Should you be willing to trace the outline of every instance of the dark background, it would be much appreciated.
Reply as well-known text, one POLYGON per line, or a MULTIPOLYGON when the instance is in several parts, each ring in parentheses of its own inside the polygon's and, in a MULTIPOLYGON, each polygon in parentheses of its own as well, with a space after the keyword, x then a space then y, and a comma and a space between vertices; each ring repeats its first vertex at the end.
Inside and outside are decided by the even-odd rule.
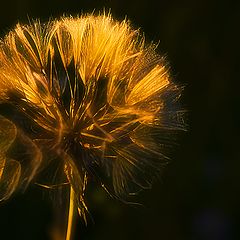
MULTIPOLYGON (((185 85, 185 89, 182 99, 182 105, 187 111, 188 132, 183 134, 179 140, 179 145, 173 154, 172 161, 164 173, 160 181, 156 182, 152 190, 147 191, 139 196, 138 202, 144 203, 142 207, 135 207, 123 204, 112 199, 99 188, 93 188, 88 195, 89 208, 94 220, 86 228, 80 220, 77 224, 77 234, 76 239, 87 240, 98 239, 113 240, 147 239, 172 240, 225 240, 240 239, 239 223, 240 219, 240 173, 240 152, 239 142, 240 132, 239 125, 240 121, 239 66, 239 44, 240 6, 236 2, 224 0, 188 0, 184 1, 170 0, 75 0, 45 0, 39 1, 25 0, 5 1, 0 6, 0 35, 4 36, 17 22, 27 23, 29 18, 40 18, 43 22, 51 17, 58 17, 65 13, 75 15, 82 12, 90 12, 110 8, 114 17, 120 20, 127 16, 135 28, 141 27, 148 40, 160 41, 158 49, 159 53, 167 54, 175 81, 181 85, 185 85)), ((33 186, 23 195, 19 193, 6 203, 1 203, 0 210, 0 239, 16 239, 29 240, 48 239, 47 235, 53 216, 51 205, 46 195, 40 188, 33 186)))

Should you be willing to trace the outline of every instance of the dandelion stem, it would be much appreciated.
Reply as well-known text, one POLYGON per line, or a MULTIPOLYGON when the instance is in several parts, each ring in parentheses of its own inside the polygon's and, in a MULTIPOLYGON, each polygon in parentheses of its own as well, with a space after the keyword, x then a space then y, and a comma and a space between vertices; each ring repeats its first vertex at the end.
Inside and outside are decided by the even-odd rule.
POLYGON ((75 216, 75 195, 74 191, 72 187, 70 187, 70 193, 69 204, 68 221, 67 225, 66 240, 72 240, 74 220, 75 216))

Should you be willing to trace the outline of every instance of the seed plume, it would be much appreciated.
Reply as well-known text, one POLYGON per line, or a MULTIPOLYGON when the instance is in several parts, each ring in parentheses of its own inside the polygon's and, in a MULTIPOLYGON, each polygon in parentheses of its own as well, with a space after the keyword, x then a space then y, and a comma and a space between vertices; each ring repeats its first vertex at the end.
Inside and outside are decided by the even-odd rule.
POLYGON ((5 107, 0 108, 0 177, 0 198, 5 201, 16 189, 26 187, 31 182, 36 182, 41 174, 54 161, 58 161, 64 181, 72 187, 80 214, 85 218, 85 213, 87 209, 84 197, 84 192, 90 179, 95 179, 108 191, 119 198, 123 198, 144 188, 150 187, 154 177, 158 176, 162 168, 168 160, 163 150, 171 145, 171 137, 174 133, 182 128, 183 123, 177 101, 182 90, 173 83, 163 57, 159 56, 156 52, 156 45, 146 43, 139 30, 134 30, 127 20, 119 22, 114 20, 110 15, 86 15, 78 17, 64 17, 59 20, 53 20, 43 24, 39 21, 34 21, 28 25, 19 24, 0 41, 0 104, 5 107), (26 159, 23 164, 21 159, 11 159, 9 150, 17 138, 23 146, 22 150, 26 159), (12 109, 9 115, 2 109, 12 109))

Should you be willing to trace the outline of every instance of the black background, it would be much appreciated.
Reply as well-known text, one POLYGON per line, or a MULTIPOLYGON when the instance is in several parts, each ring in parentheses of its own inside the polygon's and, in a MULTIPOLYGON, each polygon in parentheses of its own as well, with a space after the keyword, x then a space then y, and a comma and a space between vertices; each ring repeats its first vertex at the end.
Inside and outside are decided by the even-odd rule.
MULTIPOLYGON (((165 0, 50 0, 35 1, 30 0, 5 0, 0 6, 0 34, 2 38, 18 22, 27 23, 29 18, 40 18, 43 22, 52 17, 59 17, 64 13, 73 15, 110 8, 114 17, 120 20, 127 16, 131 21, 134 28, 140 27, 145 33, 147 40, 160 41, 158 49, 159 53, 167 54, 172 70, 173 79, 181 85, 185 85, 182 101, 183 107, 188 110, 187 121, 189 125, 188 130, 179 140, 179 146, 175 151, 171 163, 164 173, 160 181, 156 182, 152 190, 147 191, 139 196, 138 201, 144 204, 141 208, 125 205, 112 199, 100 189, 94 187, 89 191, 88 198, 89 208, 94 220, 86 228, 80 220, 77 224, 76 239, 87 240, 95 239, 118 240, 142 239, 185 240, 225 240, 240 239, 239 225, 240 217, 240 174, 239 125, 240 121, 239 66, 240 7, 237 2, 222 0, 195 0, 191 1, 165 0)), ((0 205, 0 239, 46 239, 53 218, 51 205, 45 193, 38 187, 33 186, 23 195, 18 193, 10 200, 0 205)))

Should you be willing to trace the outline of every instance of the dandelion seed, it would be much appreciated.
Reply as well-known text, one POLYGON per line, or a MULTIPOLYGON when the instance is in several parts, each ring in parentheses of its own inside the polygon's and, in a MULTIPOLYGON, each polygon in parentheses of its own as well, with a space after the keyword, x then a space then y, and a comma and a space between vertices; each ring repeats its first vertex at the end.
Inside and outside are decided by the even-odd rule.
MULTIPOLYGON (((170 134, 182 128, 181 112, 176 106, 176 101, 180 95, 181 89, 171 82, 168 69, 165 65, 164 59, 156 53, 154 44, 147 45, 138 30, 133 30, 128 21, 117 22, 109 15, 87 15, 75 18, 69 17, 43 24, 38 21, 33 22, 29 25, 18 25, 0 42, 0 98, 1 104, 11 108, 11 114, 4 114, 2 110, 0 120, 0 195, 2 200, 8 199, 16 189, 27 186, 30 182, 37 182, 40 173, 56 159, 62 167, 63 185, 69 184, 71 191, 71 199, 74 199, 80 215, 85 219, 87 209, 84 197, 84 193, 89 179, 94 177, 105 189, 119 198, 123 198, 141 189, 150 187, 153 179, 167 162, 167 158, 164 154, 163 147, 171 145, 170 134), (19 159, 9 159, 8 149, 13 145, 16 138, 20 139, 28 162, 23 164, 19 159)), ((53 180, 52 185, 57 185, 53 180)), ((38 185, 51 187, 43 184, 38 185)))

